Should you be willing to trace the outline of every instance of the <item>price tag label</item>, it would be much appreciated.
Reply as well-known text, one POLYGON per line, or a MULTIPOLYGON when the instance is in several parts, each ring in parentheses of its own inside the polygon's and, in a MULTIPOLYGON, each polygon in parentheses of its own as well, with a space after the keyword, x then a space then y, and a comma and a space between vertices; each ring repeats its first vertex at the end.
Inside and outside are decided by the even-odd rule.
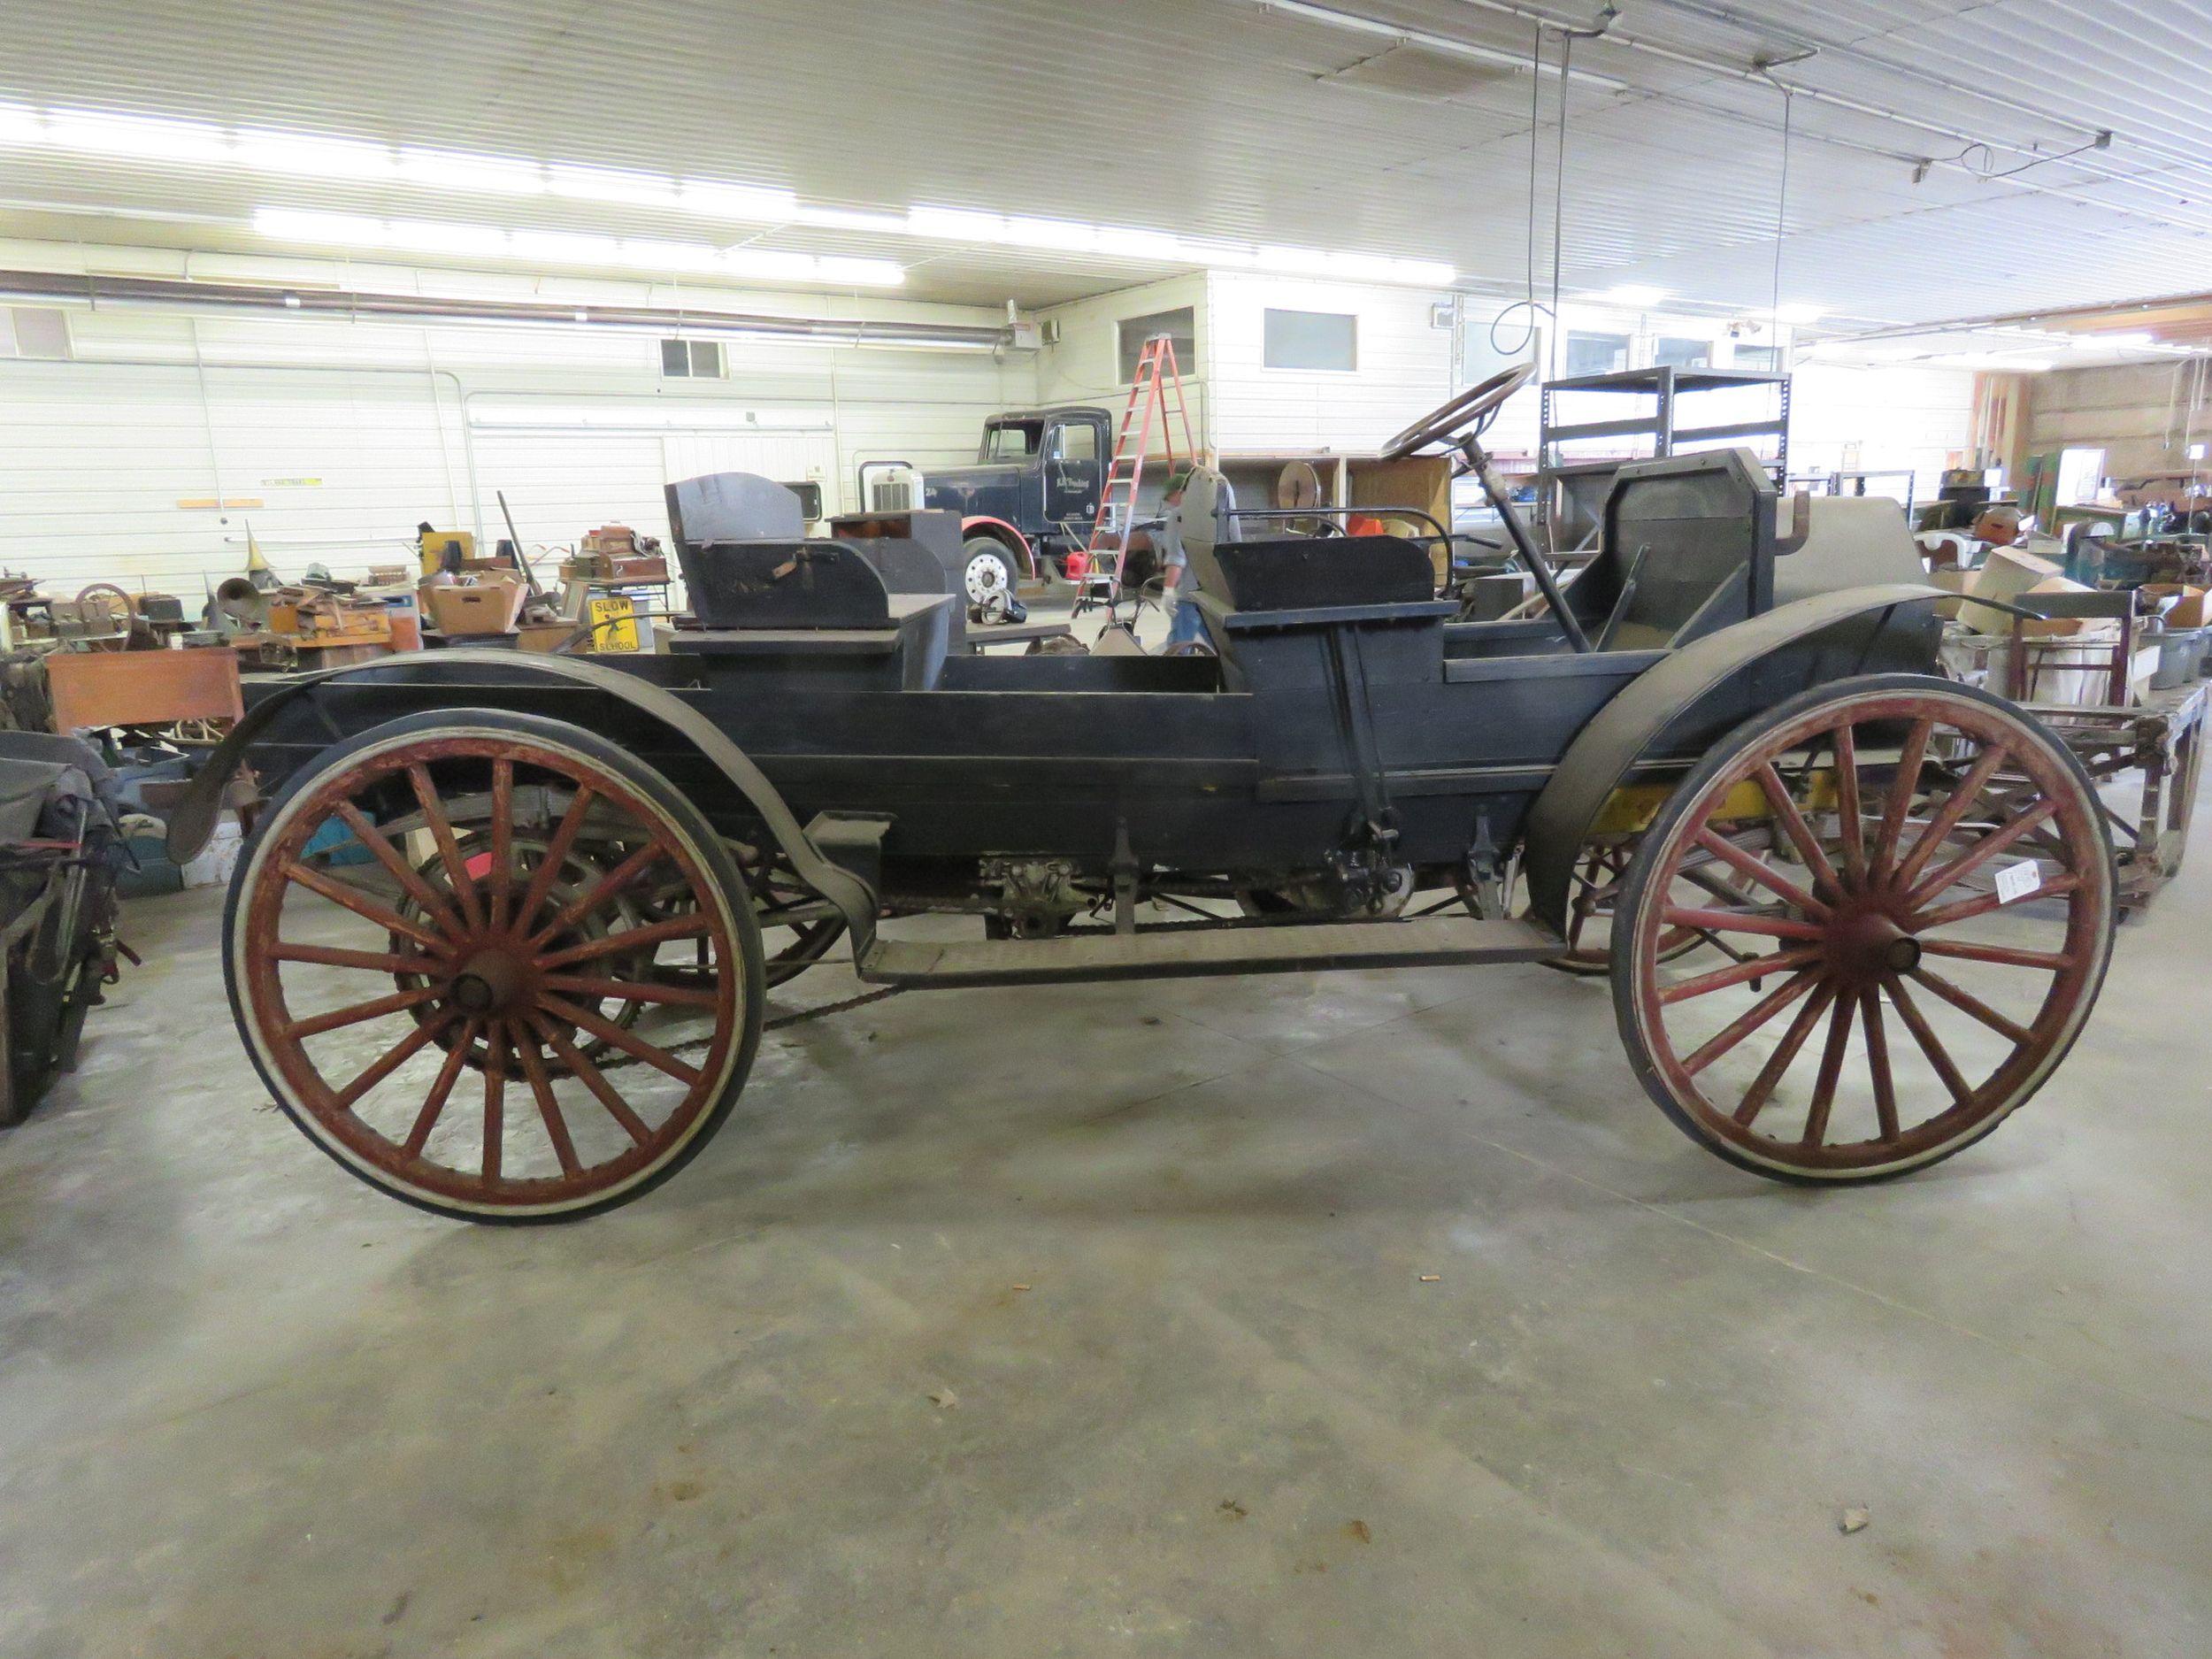
POLYGON ((2035 860, 2025 860, 2010 864, 1998 872, 1995 880, 1995 890, 2001 904, 2009 904, 2030 895, 2039 890, 2042 884, 2039 866, 2035 860))

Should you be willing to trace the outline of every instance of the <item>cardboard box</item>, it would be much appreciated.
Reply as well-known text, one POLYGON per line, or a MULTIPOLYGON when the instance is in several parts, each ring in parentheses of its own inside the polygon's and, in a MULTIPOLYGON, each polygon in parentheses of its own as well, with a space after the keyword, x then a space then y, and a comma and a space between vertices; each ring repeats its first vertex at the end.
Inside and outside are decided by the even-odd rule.
MULTIPOLYGON (((1970 603, 1972 597, 2013 602, 2041 582, 2066 580, 2058 564, 2017 547, 1992 547, 1982 566, 1971 572, 1965 589, 1970 601, 1960 608, 1959 619, 1976 634, 2008 633, 2012 622, 2007 613, 1970 603)), ((2075 591, 2081 591, 2078 585, 2070 585, 2075 591)))
POLYGON ((419 592, 434 626, 448 637, 507 634, 512 631, 528 589, 520 576, 480 578, 470 584, 426 583, 419 592))
POLYGON ((2143 595, 2162 601, 2171 600, 2170 603, 2162 604, 2160 612, 2167 628, 2176 630, 2212 626, 2212 591, 2188 584, 2144 584, 2139 591, 2143 595))

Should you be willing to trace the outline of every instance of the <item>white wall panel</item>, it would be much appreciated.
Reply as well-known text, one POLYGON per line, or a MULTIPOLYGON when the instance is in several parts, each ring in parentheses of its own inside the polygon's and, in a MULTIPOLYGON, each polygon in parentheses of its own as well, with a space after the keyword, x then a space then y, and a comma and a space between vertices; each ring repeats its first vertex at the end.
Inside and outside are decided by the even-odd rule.
POLYGON ((1371 288, 1234 273, 1215 273, 1210 289, 1210 365, 1215 385, 1214 440, 1224 451, 1371 450, 1420 413, 1441 403, 1451 391, 1453 332, 1432 324, 1431 308, 1442 296, 1418 290, 1371 288), (1263 361, 1263 313, 1269 307, 1351 314, 1356 319, 1356 370, 1351 373, 1268 369, 1263 361))

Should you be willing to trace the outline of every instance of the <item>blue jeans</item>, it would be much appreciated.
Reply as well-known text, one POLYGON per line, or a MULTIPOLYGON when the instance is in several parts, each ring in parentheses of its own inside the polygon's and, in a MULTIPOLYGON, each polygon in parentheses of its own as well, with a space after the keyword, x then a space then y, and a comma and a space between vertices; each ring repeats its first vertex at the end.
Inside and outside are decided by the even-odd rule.
POLYGON ((1202 611, 1194 602, 1187 598, 1178 598, 1170 607, 1170 629, 1166 644, 1171 645, 1189 642, 1211 644, 1202 611))

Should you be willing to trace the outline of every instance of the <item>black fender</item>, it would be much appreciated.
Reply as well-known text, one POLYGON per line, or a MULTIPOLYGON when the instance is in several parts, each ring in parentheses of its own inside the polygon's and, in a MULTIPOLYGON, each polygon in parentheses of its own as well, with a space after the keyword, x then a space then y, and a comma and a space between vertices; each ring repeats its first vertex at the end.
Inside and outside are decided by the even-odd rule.
MULTIPOLYGON (((1641 761, 1691 745, 1708 746, 1752 710, 1724 708, 1699 718, 1700 707, 1747 671, 1800 643, 1835 631, 1861 638, 1860 662, 1849 673, 1910 666, 1932 672, 1939 624, 1931 606, 1952 595, 1916 582, 1845 588, 1794 601, 1704 636, 1673 652, 1622 688, 1575 736, 1525 819, 1523 860, 1533 912, 1539 919, 1563 933, 1576 857, 1609 798, 1641 761), (1916 611, 1908 643, 1918 663, 1866 659, 1899 611, 1916 611), (1846 626, 1863 618, 1871 626, 1853 631, 1846 626)), ((1794 684, 1778 689, 1778 697, 1803 688, 1794 684)))
POLYGON ((622 700, 684 737, 718 769, 762 819, 800 878, 842 912, 859 949, 872 940, 878 899, 862 879, 823 856, 764 773, 718 726, 665 688, 588 658, 514 651, 456 649, 416 657, 394 657, 296 676, 247 712, 200 768, 169 821, 166 841, 170 857, 181 864, 201 851, 211 833, 225 789, 250 749, 281 709, 320 682, 373 675, 436 681, 442 666, 484 666, 582 684, 622 700))

